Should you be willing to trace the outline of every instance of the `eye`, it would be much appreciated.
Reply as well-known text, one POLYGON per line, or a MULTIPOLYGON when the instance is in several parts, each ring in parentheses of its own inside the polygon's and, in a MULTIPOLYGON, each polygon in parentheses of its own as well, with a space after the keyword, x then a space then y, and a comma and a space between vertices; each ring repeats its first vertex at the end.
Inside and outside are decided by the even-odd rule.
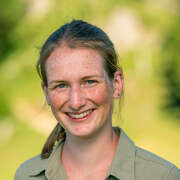
POLYGON ((66 87, 66 84, 65 83, 61 83, 57 85, 56 88, 60 88, 61 89, 66 87))
POLYGON ((90 85, 93 84, 97 83, 96 82, 95 80, 87 80, 86 83, 90 85))
POLYGON ((88 79, 90 80, 85 80, 84 83, 83 83, 85 87, 92 87, 96 85, 97 83, 97 81, 96 80, 88 79))

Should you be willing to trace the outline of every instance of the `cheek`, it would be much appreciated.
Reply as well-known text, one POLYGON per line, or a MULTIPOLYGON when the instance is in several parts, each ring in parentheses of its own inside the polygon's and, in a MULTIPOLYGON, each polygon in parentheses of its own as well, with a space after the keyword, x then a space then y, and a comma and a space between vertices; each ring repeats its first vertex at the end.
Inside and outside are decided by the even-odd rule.
POLYGON ((54 107, 56 109, 60 107, 62 106, 60 105, 62 105, 64 100, 62 99, 64 99, 63 96, 62 96, 55 92, 51 92, 49 95, 49 99, 52 107, 54 107))
POLYGON ((97 104, 99 105, 104 104, 110 103, 112 99, 112 96, 110 91, 105 87, 101 87, 97 89, 95 89, 90 93, 89 94, 91 95, 91 99, 97 104))

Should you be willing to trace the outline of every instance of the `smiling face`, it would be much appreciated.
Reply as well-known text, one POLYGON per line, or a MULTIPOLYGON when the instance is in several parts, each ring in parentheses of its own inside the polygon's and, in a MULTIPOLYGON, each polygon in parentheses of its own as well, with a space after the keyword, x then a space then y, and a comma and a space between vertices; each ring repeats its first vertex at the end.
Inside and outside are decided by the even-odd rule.
POLYGON ((108 77, 103 65, 104 61, 97 51, 91 49, 85 48, 77 48, 73 49, 66 47, 59 47, 49 57, 46 62, 46 71, 47 77, 48 87, 42 86, 47 98, 48 103, 51 107, 52 111, 56 118, 62 125, 65 128, 66 132, 74 136, 90 136, 99 131, 103 129, 112 128, 111 120, 113 101, 113 96, 116 97, 115 87, 118 85, 116 81, 112 82, 108 77))

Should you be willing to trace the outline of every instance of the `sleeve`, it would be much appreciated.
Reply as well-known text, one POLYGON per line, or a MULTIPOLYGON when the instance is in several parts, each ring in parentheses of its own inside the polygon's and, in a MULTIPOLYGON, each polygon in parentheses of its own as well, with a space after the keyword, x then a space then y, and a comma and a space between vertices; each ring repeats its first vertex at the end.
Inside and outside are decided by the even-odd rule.
POLYGON ((29 180, 29 176, 28 178, 26 171, 26 167, 25 169, 23 165, 20 165, 20 168, 19 166, 15 173, 14 178, 13 180, 29 180))
POLYGON ((164 179, 167 180, 180 180, 180 169, 176 167, 175 167, 171 168, 171 169, 168 174, 168 176, 164 179))
POLYGON ((14 177, 14 180, 21 180, 19 170, 20 169, 16 170, 14 177))

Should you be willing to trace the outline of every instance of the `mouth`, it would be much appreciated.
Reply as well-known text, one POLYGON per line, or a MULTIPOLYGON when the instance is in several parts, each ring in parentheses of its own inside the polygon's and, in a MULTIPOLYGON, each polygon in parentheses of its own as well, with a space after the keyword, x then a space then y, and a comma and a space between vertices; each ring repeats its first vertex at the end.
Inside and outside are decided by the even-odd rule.
POLYGON ((91 109, 80 113, 76 112, 78 113, 66 112, 65 114, 72 119, 77 121, 80 120, 78 121, 83 120, 84 120, 91 115, 94 110, 95 109, 91 109))

